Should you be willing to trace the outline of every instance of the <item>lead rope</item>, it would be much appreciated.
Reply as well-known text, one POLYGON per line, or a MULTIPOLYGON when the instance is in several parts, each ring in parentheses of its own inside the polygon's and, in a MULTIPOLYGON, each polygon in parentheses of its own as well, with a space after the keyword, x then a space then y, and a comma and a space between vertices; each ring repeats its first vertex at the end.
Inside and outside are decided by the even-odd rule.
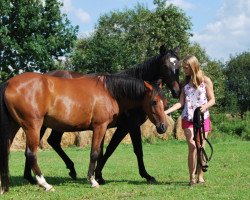
POLYGON ((206 172, 208 167, 208 161, 210 161, 212 157, 213 153, 213 148, 211 144, 208 140, 205 135, 204 124, 204 114, 200 111, 200 107, 197 107, 194 112, 193 122, 194 126, 194 136, 193 140, 195 141, 197 152, 197 165, 196 170, 199 164, 200 165, 203 172, 206 172), (207 155, 204 148, 203 147, 203 140, 205 139, 211 149, 211 153, 209 157, 207 155), (202 164, 205 163, 204 165, 202 164))

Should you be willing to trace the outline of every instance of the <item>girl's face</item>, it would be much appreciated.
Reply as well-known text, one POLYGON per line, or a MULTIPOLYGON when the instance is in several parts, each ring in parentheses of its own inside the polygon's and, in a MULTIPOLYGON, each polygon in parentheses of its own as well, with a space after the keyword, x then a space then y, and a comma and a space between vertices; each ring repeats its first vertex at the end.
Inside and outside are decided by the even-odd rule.
POLYGON ((190 66, 188 64, 184 64, 183 67, 185 75, 186 76, 191 76, 192 75, 192 71, 190 66))

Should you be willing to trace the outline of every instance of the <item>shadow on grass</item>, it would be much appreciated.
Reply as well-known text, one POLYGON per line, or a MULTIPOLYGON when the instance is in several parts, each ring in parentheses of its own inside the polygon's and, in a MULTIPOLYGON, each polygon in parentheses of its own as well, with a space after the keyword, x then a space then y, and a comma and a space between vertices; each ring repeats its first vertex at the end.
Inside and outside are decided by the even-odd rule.
MULTIPOLYGON (((160 185, 183 186, 187 186, 187 181, 164 181, 160 182, 158 181, 154 183, 150 183, 144 180, 139 181, 135 180, 129 180, 123 179, 121 180, 106 180, 106 185, 117 183, 126 183, 130 185, 160 185)), ((74 184, 85 185, 89 187, 89 180, 88 182, 87 178, 78 178, 75 180, 74 180, 69 177, 51 177, 47 176, 49 177, 45 177, 46 181, 50 184, 55 186, 67 184, 74 184)), ((28 181, 21 176, 11 176, 10 179, 10 187, 15 187, 27 185, 31 185, 28 181)))
POLYGON ((133 185, 167 185, 182 186, 186 186, 188 185, 187 181, 163 181, 159 182, 159 181, 153 183, 149 183, 149 182, 143 180, 139 181, 126 180, 124 179, 122 180, 106 180, 106 184, 113 183, 127 183, 133 185))

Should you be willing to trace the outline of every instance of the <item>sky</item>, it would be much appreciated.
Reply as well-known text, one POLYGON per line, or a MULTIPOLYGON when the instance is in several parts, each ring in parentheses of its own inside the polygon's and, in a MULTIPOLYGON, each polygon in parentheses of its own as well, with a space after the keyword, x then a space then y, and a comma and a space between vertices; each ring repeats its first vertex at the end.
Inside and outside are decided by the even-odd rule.
MULTIPOLYGON (((218 60, 225 62, 229 60, 231 56, 235 56, 245 51, 250 51, 250 0, 167 0, 167 4, 172 3, 180 8, 185 12, 187 16, 191 17, 192 27, 192 32, 194 35, 191 39, 192 42, 198 42, 206 51, 211 60, 218 60)), ((64 5, 62 9, 62 12, 66 13, 73 26, 79 25, 79 30, 78 37, 84 37, 93 31, 95 26, 98 22, 99 17, 104 14, 117 10, 121 11, 126 8, 133 8, 138 3, 145 5, 151 10, 155 9, 155 5, 153 4, 153 0, 61 0, 64 5)))

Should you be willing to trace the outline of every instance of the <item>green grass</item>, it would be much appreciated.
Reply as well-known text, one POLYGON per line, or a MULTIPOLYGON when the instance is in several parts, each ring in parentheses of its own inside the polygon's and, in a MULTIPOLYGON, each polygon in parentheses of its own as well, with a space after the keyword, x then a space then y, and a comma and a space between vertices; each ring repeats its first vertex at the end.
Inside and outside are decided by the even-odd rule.
POLYGON ((55 152, 51 150, 39 151, 38 156, 40 167, 47 181, 54 186, 56 192, 46 192, 41 188, 35 185, 30 185, 22 178, 24 166, 24 152, 11 152, 10 161, 11 185, 9 193, 0 196, 1 199, 23 199, 42 200, 51 199, 55 200, 92 199, 146 199, 150 200, 155 199, 217 199, 237 199, 241 200, 250 198, 250 143, 246 141, 242 141, 236 140, 224 142, 213 142, 214 156, 210 162, 208 171, 205 175, 206 181, 206 185, 197 185, 193 187, 188 187, 187 150, 187 144, 183 141, 172 141, 158 141, 154 144, 143 144, 145 165, 149 173, 157 179, 158 184, 147 184, 145 180, 141 178, 138 173, 137 162, 133 152, 132 145, 120 145, 108 162, 103 172, 104 178, 108 181, 106 185, 102 186, 98 189, 92 189, 86 179, 88 167, 90 148, 86 148, 82 149, 74 147, 65 149, 67 153, 75 163, 75 166, 78 173, 78 178, 75 182, 68 177, 68 171, 55 152))

